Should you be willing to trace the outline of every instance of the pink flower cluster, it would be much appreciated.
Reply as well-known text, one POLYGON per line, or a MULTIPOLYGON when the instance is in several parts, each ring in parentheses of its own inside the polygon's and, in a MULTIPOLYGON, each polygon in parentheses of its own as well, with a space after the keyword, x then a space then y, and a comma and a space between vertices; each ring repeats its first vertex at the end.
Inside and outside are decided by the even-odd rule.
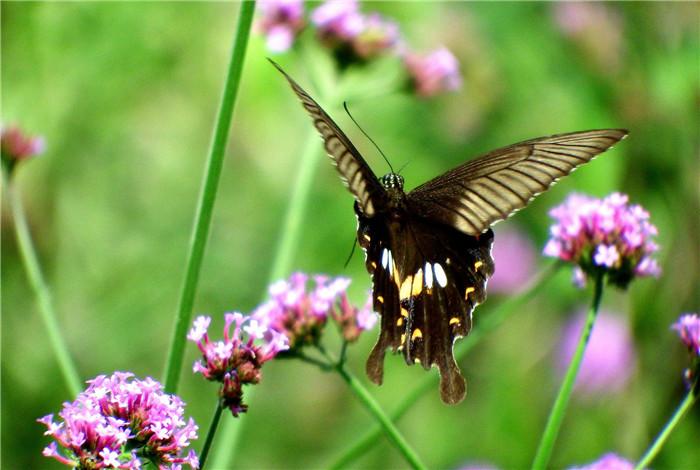
MULTIPOLYGON (((398 54, 402 58, 413 89, 419 96, 428 97, 444 92, 458 89, 461 85, 461 76, 458 61, 450 51, 443 47, 424 55, 410 52, 401 39, 400 31, 397 23, 375 12, 367 14, 360 11, 358 0, 326 0, 311 12, 310 19, 322 44, 331 49, 341 68, 356 62, 366 62, 383 54, 392 52, 398 54)), ((273 52, 282 52, 289 49, 304 25, 303 14, 304 5, 302 0, 265 0, 260 3, 261 17, 257 23, 258 29, 266 35, 268 48, 273 52)))
POLYGON ((677 322, 673 324, 672 328, 677 331, 683 343, 694 357, 700 358, 700 316, 695 313, 687 313, 682 315, 677 322))
POLYGON ((288 50, 292 45, 297 34, 303 29, 305 22, 303 17, 304 13, 303 1, 299 0, 263 0, 258 3, 260 10, 261 18, 256 25, 257 29, 265 35, 267 48, 272 52, 278 53, 288 50))
POLYGON ((204 358, 195 362, 193 368, 194 373, 201 373, 207 380, 221 382, 220 396, 223 406, 229 409, 235 417, 246 411, 248 406, 243 403, 242 385, 260 383, 262 365, 288 347, 287 337, 273 330, 261 327, 239 313, 227 313, 225 317, 225 322, 222 341, 211 342, 207 332, 211 321, 211 317, 201 316, 196 318, 187 338, 196 343, 204 358), (249 337, 244 341, 242 329, 249 337))
POLYGON ((13 126, 11 127, 3 127, 0 131, 0 145, 3 164, 11 170, 17 162, 24 160, 37 155, 43 153, 45 149, 45 142, 43 137, 31 137, 18 127, 13 126))
POLYGON ((307 345, 317 344, 328 319, 333 319, 339 326, 344 339, 350 342, 356 340, 361 332, 372 328, 377 320, 376 314, 372 311, 370 301, 361 309, 354 307, 348 300, 346 291, 351 281, 344 277, 332 278, 321 275, 314 276, 315 287, 311 292, 306 291, 308 276, 302 273, 295 273, 287 280, 280 280, 269 287, 270 300, 259 306, 252 314, 250 325, 252 329, 272 330, 283 334, 289 341, 290 349, 297 349, 307 345))
POLYGON ((579 467, 571 467, 570 470, 633 470, 634 464, 627 460, 613 453, 607 453, 598 460, 589 464, 579 467))
POLYGON ((585 276, 605 272, 610 283, 625 288, 635 276, 658 276, 661 270, 652 256, 659 248, 652 239, 657 233, 656 227, 649 222, 649 213, 638 205, 628 205, 628 196, 618 193, 614 193, 601 200, 583 195, 570 195, 565 202, 550 211, 550 215, 557 221, 550 229, 551 237, 544 249, 544 254, 577 264, 575 279, 579 285, 585 284, 585 276))
POLYGON ((44 449, 43 455, 78 469, 94 469, 107 468, 138 469, 147 463, 162 468, 180 469, 182 463, 194 468, 199 468, 198 458, 192 450, 185 456, 180 456, 192 439, 197 439, 197 426, 191 418, 186 423, 183 418, 184 404, 178 396, 164 394, 161 384, 150 378, 143 380, 135 379, 131 372, 116 372, 110 377, 102 375, 90 381, 87 389, 79 394, 74 402, 64 404, 63 409, 59 414, 61 422, 54 422, 52 413, 38 420, 48 428, 45 434, 56 440, 44 449))

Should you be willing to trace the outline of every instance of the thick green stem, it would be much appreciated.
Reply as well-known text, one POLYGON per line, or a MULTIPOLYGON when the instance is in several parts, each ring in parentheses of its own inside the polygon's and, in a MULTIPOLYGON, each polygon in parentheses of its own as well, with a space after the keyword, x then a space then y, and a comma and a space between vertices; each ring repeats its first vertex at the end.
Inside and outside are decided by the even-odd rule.
POLYGON ((664 427, 653 443, 639 461, 639 463, 635 466, 635 470, 641 470, 649 466, 661 449, 669 437, 671 433, 682 419, 687 413, 695 402, 698 396, 698 391, 700 384, 696 382, 676 410, 674 414, 664 427))
POLYGON ((8 175, 3 170, 3 185, 6 190, 6 196, 10 204, 21 258, 31 286, 36 298, 42 320, 46 328, 49 341, 64 381, 72 397, 76 397, 82 389, 81 382, 77 371, 61 333, 49 290, 42 273, 36 252, 31 239, 25 214, 19 195, 15 192, 15 188, 8 175))
MULTIPOLYGON (((457 344, 455 354, 458 362, 467 356, 467 355, 480 340, 499 326, 515 311, 519 311, 521 307, 540 292, 554 276, 559 268, 560 264, 554 264, 542 271, 521 293, 510 298, 500 304, 489 314, 478 321, 476 327, 462 342, 457 344)), ((368 452, 377 442, 382 430, 380 426, 375 426, 338 457, 329 468, 337 470, 345 467, 349 464, 368 452)), ((391 421, 395 422, 400 418, 423 396, 438 385, 439 379, 437 375, 429 374, 420 380, 419 384, 404 396, 400 403, 390 414, 391 421)))
POLYGON ((426 469, 425 465, 421 462, 418 456, 377 402, 357 378, 353 376, 343 363, 336 360, 332 357, 324 350, 319 348, 323 355, 327 358, 329 362, 336 364, 335 369, 347 384, 349 388, 367 410, 377 421, 380 427, 392 443, 402 455, 413 469, 426 469))
POLYGON ((171 393, 176 393, 182 367, 186 338, 186 332, 190 324, 195 295, 211 222, 213 210, 234 108, 236 101, 255 5, 255 0, 241 2, 236 33, 215 126, 194 221, 186 267, 186 272, 181 293, 175 326, 173 332, 165 368, 165 390, 171 393))
POLYGON ((217 405, 209 427, 205 441, 201 452, 199 456, 199 465, 200 470, 204 469, 206 461, 218 427, 222 413, 224 409, 221 400, 217 400, 217 405))
POLYGON ((577 346, 550 414, 535 457, 532 466, 533 470, 544 470, 547 466, 571 396, 575 383, 593 327, 599 308, 603 291, 604 274, 600 273, 595 277, 593 300, 587 314, 586 321, 577 346))

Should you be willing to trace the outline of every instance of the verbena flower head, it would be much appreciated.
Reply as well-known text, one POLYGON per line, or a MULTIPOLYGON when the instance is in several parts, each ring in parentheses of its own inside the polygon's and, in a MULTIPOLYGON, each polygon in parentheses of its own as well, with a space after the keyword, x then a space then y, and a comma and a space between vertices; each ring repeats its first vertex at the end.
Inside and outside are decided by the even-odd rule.
POLYGON ((426 55, 421 55, 409 52, 405 53, 404 58, 404 63, 410 75, 415 92, 422 97, 430 97, 448 91, 453 91, 460 88, 462 83, 462 78, 459 69, 459 63, 453 54, 446 47, 442 47, 426 55))
POLYGON ((223 406, 229 409, 235 417, 247 410, 247 405, 243 403, 243 385, 260 383, 261 377, 261 368, 264 363, 273 358, 280 352, 288 348, 287 338, 279 333, 259 324, 254 320, 239 313, 226 313, 222 340, 213 342, 209 339, 208 330, 211 321, 211 317, 201 316, 196 318, 187 338, 196 343, 204 358, 195 362, 193 367, 194 373, 201 373, 207 380, 221 382, 220 395, 223 406), (243 337, 245 331, 247 338, 243 337))
POLYGON ((15 164, 21 161, 43 153, 45 149, 45 142, 42 136, 30 136, 17 126, 5 127, 3 126, 0 131, 0 143, 2 162, 8 170, 12 170, 15 164))
POLYGON ((287 280, 280 280, 269 287, 270 300, 259 306, 251 316, 251 321, 284 335, 289 341, 290 351, 306 346, 318 344, 323 330, 329 318, 335 321, 339 326, 342 334, 347 341, 355 341, 362 331, 372 328, 376 322, 376 317, 369 303, 362 308, 356 308, 349 302, 346 291, 351 281, 342 277, 332 278, 322 275, 314 276, 314 288, 307 292, 308 275, 301 273, 295 273, 287 280))
POLYGON ((522 289, 534 275, 536 258, 535 246, 530 239, 523 231, 513 228, 498 231, 493 248, 492 255, 497 265, 495 272, 488 285, 490 292, 506 294, 512 294, 522 289))
POLYGON ((183 415, 185 405, 179 397, 164 393, 161 384, 150 378, 136 380, 131 372, 116 372, 110 376, 101 375, 90 381, 87 389, 79 394, 73 403, 64 403, 59 422, 54 422, 53 413, 37 420, 47 426, 45 434, 56 440, 44 449, 43 455, 75 468, 84 469, 116 468, 137 469, 149 462, 161 469, 178 468, 183 464, 198 469, 198 459, 193 450, 183 455, 191 440, 197 438, 197 426, 191 418, 185 423, 183 415))
POLYGON ((366 15, 360 12, 357 1, 353 0, 327 0, 311 13, 311 21, 316 26, 319 39, 327 46, 333 50, 336 58, 342 67, 354 62, 361 62, 371 59, 392 48, 399 41, 399 29, 396 23, 383 17, 377 13, 373 13, 366 15))
POLYGON ((572 467, 568 470, 633 470, 635 465, 631 462, 613 453, 607 453, 598 460, 587 465, 579 467, 572 467))
POLYGON ((594 276, 600 273, 605 273, 609 283, 625 288, 635 276, 659 276, 660 269, 652 255, 659 249, 652 239, 657 233, 656 227, 649 222, 649 213, 639 205, 628 205, 628 196, 618 193, 614 193, 601 200, 583 195, 574 194, 569 196, 564 203, 552 209, 549 214, 557 221, 550 229, 551 237, 544 249, 545 255, 559 258, 576 264, 575 279, 579 285, 583 284, 587 276, 594 276))
POLYGON ((686 370, 685 377, 689 386, 693 384, 697 379, 697 375, 700 374, 700 316, 696 313, 686 313, 681 316, 677 322, 672 325, 672 328, 677 331, 682 342, 688 350, 691 356, 691 366, 686 370))
MULTIPOLYGON (((624 316, 606 311, 600 311, 591 335, 575 385, 576 390, 589 397, 593 397, 621 391, 629 381, 636 367, 636 355, 634 345, 629 326, 624 316)), ((566 370, 576 349, 581 332, 585 322, 585 311, 572 317, 564 327, 559 348, 558 363, 558 370, 563 374, 566 370)))
POLYGON ((289 49, 292 45, 297 35, 303 28, 305 24, 303 16, 304 12, 304 7, 303 0, 263 0, 258 3, 261 15, 261 17, 256 25, 257 29, 265 35, 267 48, 272 52, 277 53, 283 52, 289 49))

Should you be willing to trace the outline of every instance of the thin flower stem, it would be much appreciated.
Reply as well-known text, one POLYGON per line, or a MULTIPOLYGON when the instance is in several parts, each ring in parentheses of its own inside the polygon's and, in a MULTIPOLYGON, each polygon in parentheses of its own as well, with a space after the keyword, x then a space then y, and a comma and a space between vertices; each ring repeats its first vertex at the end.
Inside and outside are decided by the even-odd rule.
POLYGON ((375 419, 377 420, 383 431, 392 443, 403 456, 412 469, 425 469, 427 468, 421 461, 418 456, 399 431, 391 420, 382 409, 378 403, 356 377, 354 377, 344 364, 335 359, 328 353, 324 349, 319 347, 319 351, 327 358, 329 362, 336 364, 335 368, 354 394, 375 419))
POLYGON ((165 390, 172 394, 176 391, 181 373, 186 339, 185 335, 190 323, 202 262, 211 223, 212 215, 234 108, 236 102, 255 5, 255 1, 242 1, 228 69, 211 144, 196 212, 187 260, 185 277, 181 293, 177 315, 165 368, 165 390))
POLYGON ((588 312, 585 324, 575 352, 570 363, 562 384, 550 414, 532 465, 533 470, 544 470, 547 466, 571 396, 575 383, 593 327, 599 308, 603 292, 603 274, 599 273, 595 278, 593 300, 588 312))
MULTIPOLYGON (((522 292, 504 301, 477 323, 476 327, 462 342, 457 344, 455 354, 458 362, 466 357, 476 344, 489 333, 493 331, 505 321, 513 312, 518 311, 530 300, 536 296, 548 283, 558 271, 562 264, 558 263, 554 263, 539 273, 522 292)), ((382 431, 381 426, 375 426, 338 457, 329 468, 334 470, 338 470, 346 466, 368 452, 371 448, 379 442, 378 438, 382 431)), ((435 389, 439 380, 436 375, 430 374, 420 380, 419 384, 410 391, 390 414, 391 421, 395 422, 399 419, 423 396, 429 391, 435 389)))
POLYGON ((24 210, 19 194, 15 192, 15 187, 3 170, 3 185, 6 189, 6 196, 10 203, 21 258, 33 291, 34 291, 42 320, 46 328, 49 341, 65 383, 71 396, 77 396, 82 389, 80 378, 61 333, 49 290, 42 273, 36 252, 32 242, 24 210))
POLYGON ((697 400, 700 383, 696 382, 689 391, 684 399, 678 407, 671 418, 666 424, 651 446, 642 457, 639 461, 634 470, 641 470, 649 466, 664 445, 671 433, 697 400))
POLYGON ((199 457, 199 469, 203 470, 212 444, 219 424, 222 413, 224 409, 223 404, 221 400, 217 400, 217 404, 207 434, 206 438, 199 457))

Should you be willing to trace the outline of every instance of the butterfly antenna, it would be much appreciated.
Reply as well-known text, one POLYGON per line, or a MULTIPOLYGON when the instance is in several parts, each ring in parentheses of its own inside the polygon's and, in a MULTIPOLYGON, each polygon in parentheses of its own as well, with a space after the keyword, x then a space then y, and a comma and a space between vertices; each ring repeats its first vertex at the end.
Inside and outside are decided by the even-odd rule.
POLYGON ((356 245, 357 245, 357 240, 358 239, 354 238, 352 248, 350 253, 344 265, 343 269, 346 269, 354 253, 356 245))
POLYGON ((399 169, 398 174, 400 175, 403 170, 407 167, 410 162, 411 161, 407 162, 399 169))
POLYGON ((363 129, 357 122, 351 114, 348 108, 347 104, 344 100, 343 105, 346 112, 355 125, 356 125, 369 141, 372 143, 382 156, 388 165, 392 173, 395 173, 392 166, 389 161, 385 155, 375 142, 363 129))

